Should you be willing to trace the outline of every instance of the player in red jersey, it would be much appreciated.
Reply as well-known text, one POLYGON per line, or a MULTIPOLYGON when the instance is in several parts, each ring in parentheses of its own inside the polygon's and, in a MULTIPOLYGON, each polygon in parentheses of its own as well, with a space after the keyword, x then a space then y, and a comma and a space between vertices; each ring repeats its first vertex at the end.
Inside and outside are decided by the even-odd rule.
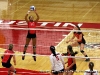
POLYGON ((14 56, 13 53, 14 55, 13 46, 11 43, 9 46, 9 49, 5 51, 3 56, 1 57, 2 59, 2 66, 8 68, 8 75, 10 75, 11 72, 13 72, 13 75, 16 75, 16 70, 15 69, 10 62, 12 57, 13 57, 13 61, 15 66, 16 64, 15 54, 14 56), (9 54, 6 54, 7 53, 9 54))
MULTIPOLYGON (((64 63, 66 64, 67 62, 68 64, 68 65, 65 72, 66 75, 73 75, 75 70, 76 70, 76 62, 75 58, 69 57, 68 56, 68 61, 64 63)), ((68 45, 67 48, 67 53, 63 53, 62 55, 73 56, 74 56, 79 52, 73 52, 72 46, 70 45, 68 45)))
MULTIPOLYGON (((68 42, 72 42, 71 46, 74 46, 72 47, 77 46, 79 45, 80 47, 80 52, 86 57, 88 57, 84 50, 84 46, 86 42, 83 36, 84 36, 82 32, 77 31, 73 33, 73 37, 68 41, 67 40, 67 44, 68 42), (72 40, 76 37, 78 39, 74 40, 72 40)), ((79 26, 77 25, 75 25, 74 30, 81 30, 79 26)), ((85 62, 86 61, 90 61, 90 58, 86 58, 85 62)))
MULTIPOLYGON (((25 54, 30 41, 32 38, 33 50, 33 54, 35 55, 36 53, 36 30, 28 30, 28 32, 25 45, 24 47, 23 54, 25 54)), ((32 20, 34 19, 33 16, 29 16, 29 21, 28 18, 27 18, 29 13, 33 11, 28 11, 28 12, 25 17, 25 19, 28 25, 28 28, 36 28, 36 25, 39 19, 39 15, 37 14, 36 10, 33 10, 37 17, 36 20, 32 20)), ((23 55, 22 58, 23 61, 25 59, 25 55, 23 55)), ((36 60, 36 56, 34 56, 33 57, 35 62, 36 60)))

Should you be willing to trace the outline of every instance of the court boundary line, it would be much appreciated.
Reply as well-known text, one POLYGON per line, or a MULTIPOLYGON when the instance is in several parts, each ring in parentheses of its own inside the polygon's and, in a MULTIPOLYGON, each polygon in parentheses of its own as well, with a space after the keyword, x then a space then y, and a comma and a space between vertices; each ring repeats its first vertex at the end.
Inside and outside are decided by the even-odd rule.
POLYGON ((11 7, 10 6, 15 4, 16 3, 20 1, 21 0, 18 0, 16 1, 7 7, 11 7))
POLYGON ((18 9, 11 13, 10 15, 14 14, 14 13, 20 9, 22 9, 25 5, 29 4, 32 0, 31 0, 25 4, 18 9))
POLYGON ((94 6, 87 11, 82 17, 80 21, 82 21, 83 18, 95 7, 99 2, 97 2, 94 6))
POLYGON ((55 47, 56 48, 68 37, 72 32, 72 30, 68 35, 59 42, 55 47))

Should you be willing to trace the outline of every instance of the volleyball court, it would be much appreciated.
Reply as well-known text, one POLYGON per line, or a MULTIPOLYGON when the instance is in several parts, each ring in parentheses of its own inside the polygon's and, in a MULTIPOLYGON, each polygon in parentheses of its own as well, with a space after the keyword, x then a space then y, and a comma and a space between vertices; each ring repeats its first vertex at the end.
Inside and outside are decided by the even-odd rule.
MULTIPOLYGON (((82 24, 76 23, 72 23, 60 22, 62 23, 56 22, 39 22, 37 25, 37 29, 35 29, 37 33, 37 51, 38 57, 40 54, 40 56, 44 55, 44 56, 48 55, 46 56, 50 55, 50 51, 49 49, 50 45, 52 45, 56 46, 58 52, 66 52, 66 48, 67 44, 66 45, 65 40, 71 39, 68 37, 72 34, 69 34, 73 31, 74 25, 78 24, 82 28, 91 28, 88 30, 82 30, 86 35, 86 40, 88 40, 87 47, 90 50, 94 49, 96 47, 98 50, 99 48, 100 47, 96 45, 100 45, 100 41, 99 41, 100 39, 99 38, 95 38, 93 42, 91 41, 90 37, 90 35, 92 39, 93 35, 95 37, 100 35, 98 34, 100 34, 98 30, 100 29, 100 24, 86 23, 80 23, 82 24), (90 29, 96 29, 95 31, 90 29)), ((18 54, 19 52, 21 57, 21 53, 23 50, 25 43, 26 36, 28 28, 27 27, 26 23, 24 21, 18 22, 20 21, 14 21, 12 24, 11 21, 2 21, 2 24, 0 24, 0 41, 1 39, 0 44, 0 48, 3 50, 3 49, 7 49, 9 44, 11 43, 14 45, 14 49, 18 54), (18 24, 19 23, 21 24, 18 24)), ((17 75, 27 75, 25 74, 32 75, 48 75, 51 73, 41 73, 40 71, 36 71, 21 69, 17 69, 17 75)), ((7 69, 1 68, 0 73, 1 75, 5 74, 6 75, 7 73, 7 69)), ((32 53, 32 48, 31 41, 27 50, 27 53, 32 53)), ((80 55, 79 53, 79 58, 81 59, 80 55)), ((2 53, 3 51, 1 51, 1 55, 2 53)), ((50 59, 46 60, 47 61, 50 59)), ((30 54, 29 56, 31 56, 30 54)), ((92 53, 93 55, 93 52, 92 53)), ((33 66, 34 68, 34 65, 33 66)))
MULTIPOLYGON (((27 30, 28 30, 27 27, 26 23, 23 22, 25 21, 17 22, 19 21, 12 21, 12 22, 7 20, 7 21, 4 20, 3 22, 1 19, 0 29, 1 27, 0 32, 1 34, 0 39, 3 41, 0 41, 0 47, 3 53, 3 50, 8 49, 8 46, 11 42, 14 46, 14 49, 18 54, 19 52, 21 57, 21 53, 23 50, 26 38, 27 30), (18 22, 19 23, 21 24, 19 26, 18 22)), ((37 33, 37 54, 42 55, 50 55, 50 51, 49 49, 50 45, 54 45, 55 46, 63 39, 64 39, 65 36, 62 36, 67 34, 71 31, 68 32, 64 32, 60 30, 64 28, 58 27, 53 28, 55 27, 53 26, 58 23, 54 22, 53 21, 50 25, 50 23, 45 26, 41 26, 41 25, 45 24, 41 22, 39 23, 38 23, 36 31, 37 33), (57 28, 59 30, 54 29, 57 28)), ((50 73, 40 73, 44 71, 39 72, 41 71, 34 71, 22 69, 15 69, 18 71, 17 74, 26 75, 26 74, 30 75, 28 74, 35 75, 47 75, 50 73)), ((31 41, 27 50, 27 53, 32 53, 32 46, 31 41)), ((3 74, 7 74, 7 69, 2 69, 1 67, 1 71, 0 73, 3 74)), ((69 26, 64 29, 67 30, 65 29, 69 30, 70 28, 70 27, 74 28, 71 26, 69 24, 69 26)), ((2 54, 1 52, 0 54, 2 54)))
MULTIPOLYGON (((63 35, 67 35, 70 31, 69 32, 61 31, 61 29, 64 29, 60 27, 62 26, 58 27, 56 25, 55 29, 56 28, 59 30, 55 30, 54 27, 54 26, 56 22, 48 23, 47 21, 48 25, 47 23, 46 26, 41 26, 45 23, 43 22, 41 22, 37 24, 37 30, 36 28, 37 32, 37 53, 40 54, 46 54, 46 55, 50 54, 49 47, 50 45, 54 45, 55 47, 65 36, 63 35)), ((9 24, 11 22, 7 21, 1 21, 5 24, 6 23, 8 23, 8 25, 7 24, 5 25, 1 24, 1 28, 5 28, 0 30, 1 35, 1 39, 2 41, 0 43, 0 47, 7 48, 9 43, 15 44, 14 45, 14 50, 17 51, 22 52, 23 50, 24 45, 25 43, 27 31, 28 29, 26 23, 22 22, 24 21, 21 22, 15 21, 15 23, 11 24, 9 24), (21 23, 20 25, 16 25, 19 23, 21 23)), ((30 44, 27 51, 29 53, 33 52, 32 51, 32 45, 30 41, 30 44)), ((73 28, 73 26, 69 25, 68 26, 68 27, 63 28, 66 30, 72 30, 73 28)), ((64 24, 63 22, 62 24, 64 24)))

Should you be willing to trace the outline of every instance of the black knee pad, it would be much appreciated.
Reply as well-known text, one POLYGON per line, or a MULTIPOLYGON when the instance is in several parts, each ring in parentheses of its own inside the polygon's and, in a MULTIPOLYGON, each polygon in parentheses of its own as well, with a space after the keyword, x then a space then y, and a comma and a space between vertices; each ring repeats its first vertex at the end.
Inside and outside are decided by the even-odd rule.
POLYGON ((26 47, 28 47, 28 45, 23 46, 26 47))
POLYGON ((36 46, 34 44, 33 49, 36 49, 36 46))
POLYGON ((16 70, 13 72, 16 73, 16 70))
POLYGON ((84 53, 84 51, 82 50, 79 52, 84 53))

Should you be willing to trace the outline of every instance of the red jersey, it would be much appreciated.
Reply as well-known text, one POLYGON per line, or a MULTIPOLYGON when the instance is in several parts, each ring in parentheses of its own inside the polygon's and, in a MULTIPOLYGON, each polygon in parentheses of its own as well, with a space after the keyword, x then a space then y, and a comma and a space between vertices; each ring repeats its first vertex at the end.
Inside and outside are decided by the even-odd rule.
MULTIPOLYGON (((68 68, 73 62, 73 58, 68 58, 68 68)), ((76 70, 76 63, 71 67, 69 68, 75 70, 76 70)), ((75 56, 75 54, 72 54, 72 55, 68 53, 68 56, 75 56)))
POLYGON ((10 61, 13 55, 12 55, 14 52, 10 50, 7 50, 3 53, 10 53, 7 55, 8 54, 4 54, 2 61, 4 63, 10 63, 10 61), (10 56, 10 54, 11 54, 11 55, 10 56))
POLYGON ((76 37, 78 40, 80 36, 82 33, 82 40, 77 42, 81 42, 85 40, 83 37, 83 36, 82 32, 74 32, 75 37, 76 37))
MULTIPOLYGON (((36 28, 36 26, 35 22, 28 22, 28 28, 36 28)), ((35 34, 36 32, 36 30, 29 30, 30 35, 31 34, 35 34)))
MULTIPOLYGON (((68 68, 73 62, 73 58, 68 58, 68 68)), ((71 56, 71 54, 68 54, 68 56, 71 56)))

